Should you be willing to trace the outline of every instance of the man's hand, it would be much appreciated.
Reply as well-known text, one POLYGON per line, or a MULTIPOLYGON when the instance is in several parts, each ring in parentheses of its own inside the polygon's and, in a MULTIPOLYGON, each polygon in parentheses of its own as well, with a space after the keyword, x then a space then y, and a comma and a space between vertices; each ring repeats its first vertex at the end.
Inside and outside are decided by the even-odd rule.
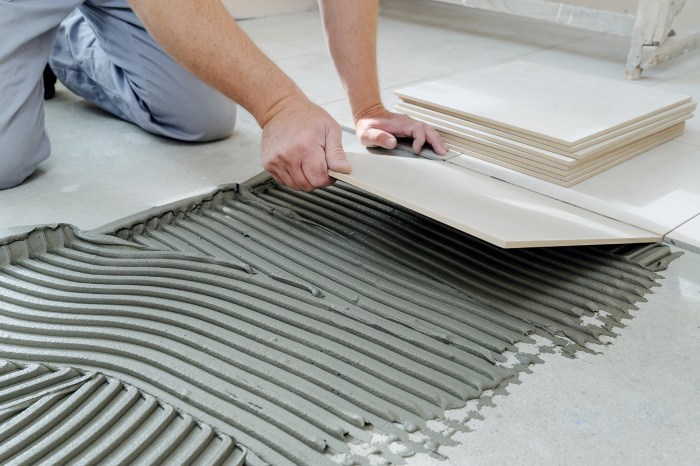
POLYGON ((432 146, 434 152, 439 155, 447 155, 448 149, 440 134, 433 128, 406 115, 390 112, 379 103, 360 113, 355 119, 356 133, 362 144, 368 147, 381 147, 392 150, 397 144, 397 137, 404 137, 413 138, 412 149, 414 153, 419 153, 426 142, 432 146))
POLYGON ((309 101, 298 87, 267 57, 249 39, 226 10, 220 0, 129 0, 132 6, 150 32, 172 57, 198 77, 247 109, 263 129, 263 164, 276 180, 293 188, 307 191, 333 183, 327 173, 329 168, 342 173, 350 173, 350 168, 342 148, 340 127, 327 113, 309 101))
POLYGON ((365 146, 379 146, 390 149, 397 145, 396 137, 409 137, 414 139, 413 151, 418 153, 426 141, 430 143, 437 154, 442 155, 447 154, 447 148, 438 133, 430 127, 407 116, 390 112, 381 105, 377 72, 376 53, 378 0, 321 0, 320 5, 330 52, 347 94, 354 117, 357 135, 365 146))
POLYGON ((297 190, 309 191, 332 184, 334 180, 327 175, 329 169, 342 173, 350 173, 351 169, 342 146, 341 129, 334 119, 323 110, 301 95, 283 103, 280 110, 263 126, 262 151, 263 167, 270 173, 276 181, 297 190))

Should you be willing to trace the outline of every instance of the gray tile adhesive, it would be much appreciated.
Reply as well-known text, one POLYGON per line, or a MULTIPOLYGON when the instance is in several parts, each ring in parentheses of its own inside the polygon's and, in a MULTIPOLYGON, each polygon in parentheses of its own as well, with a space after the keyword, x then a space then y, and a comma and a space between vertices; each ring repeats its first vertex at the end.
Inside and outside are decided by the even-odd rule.
POLYGON ((95 372, 84 372, 71 368, 53 369, 41 364, 19 365, 2 360, 0 369, 0 463, 31 464, 95 464, 100 462, 115 464, 160 464, 167 458, 170 464, 211 464, 244 465, 245 453, 230 436, 215 432, 211 427, 141 391, 118 380, 95 372))
POLYGON ((466 426, 443 418, 446 409, 462 407, 485 390, 502 387, 539 358, 516 347, 544 336, 564 355, 586 350, 614 331, 657 282, 660 272, 677 256, 664 245, 503 250, 343 184, 309 193, 296 193, 265 180, 250 187, 236 185, 134 216, 90 233, 65 225, 37 227, 0 239, 0 358, 6 360, 0 368, 0 463, 84 463, 96 457, 108 463, 231 464, 272 465, 328 465, 334 461, 368 463, 367 454, 351 453, 351 447, 383 434, 373 453, 388 463, 402 463, 402 457, 419 451, 438 455, 438 446, 453 444, 449 434, 466 426), (440 419, 450 428, 439 433, 426 426, 430 419, 440 419))

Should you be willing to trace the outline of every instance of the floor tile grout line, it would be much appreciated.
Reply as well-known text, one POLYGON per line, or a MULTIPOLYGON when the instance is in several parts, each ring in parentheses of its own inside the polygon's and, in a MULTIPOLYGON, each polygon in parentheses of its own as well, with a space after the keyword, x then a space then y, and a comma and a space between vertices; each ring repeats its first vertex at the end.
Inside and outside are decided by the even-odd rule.
POLYGON ((675 227, 664 235, 664 240, 666 240, 666 237, 671 234, 675 231, 694 220, 700 218, 700 212, 698 212, 698 213, 683 222, 675 227))
MULTIPOLYGON (((674 141, 683 144, 691 146, 695 148, 700 148, 700 143, 689 142, 684 140, 676 139, 672 140, 674 141)), ((682 137, 684 135, 682 135, 678 137, 682 137)))

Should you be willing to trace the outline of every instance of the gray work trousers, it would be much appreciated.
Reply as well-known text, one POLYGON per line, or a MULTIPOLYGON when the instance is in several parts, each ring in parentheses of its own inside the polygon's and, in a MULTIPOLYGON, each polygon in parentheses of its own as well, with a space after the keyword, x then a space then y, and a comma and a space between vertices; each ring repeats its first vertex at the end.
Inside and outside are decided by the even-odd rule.
POLYGON ((60 81, 73 92, 118 117, 133 123, 155 134, 186 141, 210 141, 225 137, 231 133, 235 124, 236 104, 192 75, 170 58, 148 33, 125 0, 0 0, 0 189, 16 186, 34 172, 38 164, 50 156, 50 143, 45 129, 42 72, 48 60, 60 81))

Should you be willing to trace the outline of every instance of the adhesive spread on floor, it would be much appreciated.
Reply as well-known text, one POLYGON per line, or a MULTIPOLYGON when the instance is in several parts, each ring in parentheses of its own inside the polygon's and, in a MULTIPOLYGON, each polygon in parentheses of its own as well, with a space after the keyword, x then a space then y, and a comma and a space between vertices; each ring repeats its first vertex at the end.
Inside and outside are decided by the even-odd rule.
POLYGON ((27 464, 94 464, 98 463, 151 465, 166 461, 170 464, 219 464, 233 466, 244 465, 245 452, 235 445, 231 437, 214 431, 211 427, 139 390, 102 374, 91 372, 84 373, 72 368, 52 369, 40 364, 19 365, 2 360, 0 369, 0 464, 27 464))
MULTIPOLYGON (((448 433, 429 430, 427 420, 442 418, 446 409, 460 407, 487 389, 501 387, 538 358, 519 351, 516 343, 533 343, 531 335, 545 336, 569 355, 609 335, 657 283, 657 273, 676 257, 663 245, 503 250, 342 184, 311 193, 296 193, 269 182, 251 188, 238 186, 133 217, 97 232, 85 233, 66 225, 41 228, 0 241, 0 358, 25 364, 40 363, 54 368, 75 367, 75 395, 85 385, 102 383, 101 391, 135 389, 181 412, 181 424, 191 417, 247 448, 246 464, 315 465, 369 461, 365 455, 351 452, 351 444, 367 443, 377 434, 384 435, 373 453, 387 463, 401 463, 401 457, 452 443, 448 433), (507 364, 506 352, 515 356, 519 364, 507 364), (420 428, 422 441, 412 434, 420 428)), ((0 438, 0 450, 12 443, 12 455, 67 454, 60 450, 35 450, 40 434, 23 439, 12 433, 0 438)), ((157 423, 165 429, 149 436, 152 454, 185 426, 167 424, 160 412, 158 420, 143 419, 141 426, 157 423)), ((110 438, 94 436, 86 441, 95 455, 115 448, 110 438)), ((96 424, 108 413, 90 410, 96 424)), ((66 434, 66 441, 75 442, 78 434, 66 434)), ((452 422, 449 431, 461 428, 452 422)))

